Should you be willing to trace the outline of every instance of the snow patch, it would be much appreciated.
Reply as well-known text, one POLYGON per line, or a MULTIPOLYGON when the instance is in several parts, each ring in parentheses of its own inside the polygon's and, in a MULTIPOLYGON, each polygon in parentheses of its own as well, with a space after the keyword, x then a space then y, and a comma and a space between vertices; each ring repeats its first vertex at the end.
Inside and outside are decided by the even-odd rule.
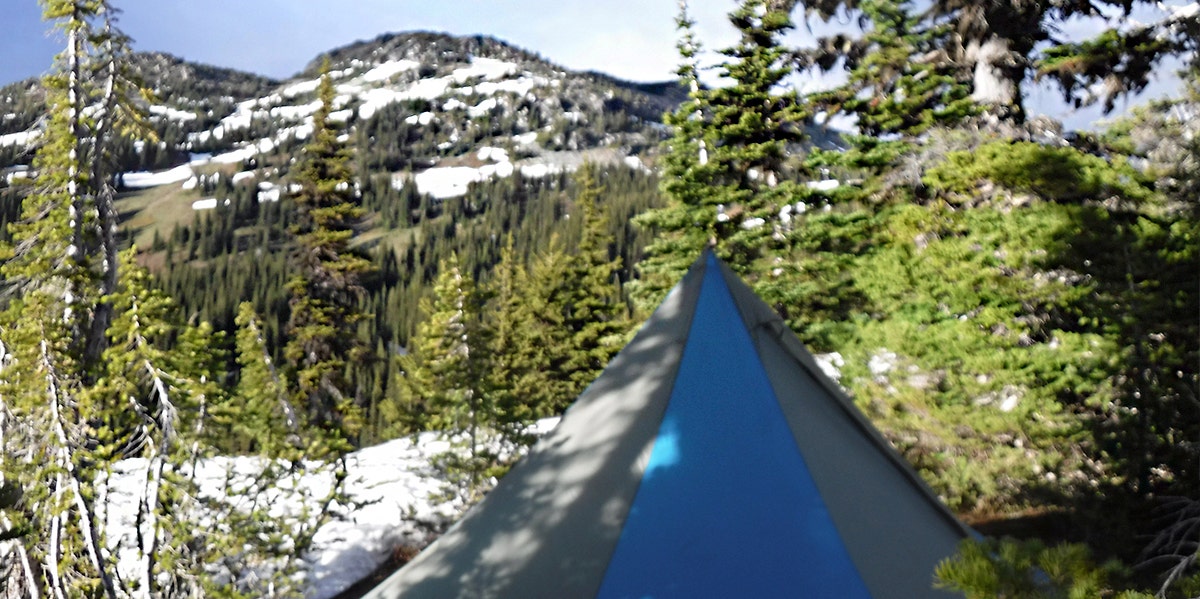
POLYGON ((205 199, 197 200, 192 203, 192 209, 195 211, 209 210, 217 208, 218 200, 215 198, 207 198, 205 199))
POLYGON ((0 147, 4 147, 18 145, 24 146, 29 144, 40 136, 40 131, 36 130, 29 130, 27 131, 0 135, 0 147))
POLYGON ((518 144, 523 145, 531 145, 536 143, 538 135, 538 132, 528 132, 522 134, 514 135, 512 139, 518 144))
MULTIPOLYGON (((236 164, 249 159, 260 153, 270 153, 277 145, 277 141, 270 139, 262 139, 234 150, 213 156, 208 160, 212 163, 221 164, 236 164)), ((298 139, 304 139, 312 131, 309 125, 306 133, 303 127, 298 127, 282 130, 278 136, 281 140, 292 134, 298 139)))
POLYGON ((480 170, 472 167, 440 167, 426 170, 415 174, 413 178, 419 191, 437 198, 442 199, 465 195, 470 184, 483 180, 480 170))
POLYGON ((830 352, 832 353, 813 355, 818 366, 826 376, 835 381, 839 381, 841 377, 841 370, 845 365, 845 361, 842 355, 838 352, 830 352))
POLYGON ((259 203, 274 202, 278 202, 281 197, 281 188, 273 185, 265 189, 260 188, 260 191, 257 192, 256 198, 259 203))
POLYGON ((433 122, 435 115, 431 112, 423 112, 417 115, 413 115, 406 117, 405 122, 408 124, 426 126, 433 122))
POLYGON ((271 108, 268 112, 273 119, 279 119, 295 121, 315 114, 321 105, 321 101, 317 100, 303 105, 295 106, 280 106, 271 108))
POLYGON ((320 79, 314 79, 293 84, 283 89, 280 93, 283 97, 288 98, 314 92, 320 84, 320 79))
POLYGON ((505 162, 509 161, 508 153, 505 149, 491 146, 482 146, 476 153, 477 159, 484 161, 505 162))
POLYGON ((553 82, 543 77, 523 77, 499 81, 485 81, 469 88, 462 88, 458 91, 466 94, 473 93, 488 96, 492 96, 502 93, 511 93, 519 96, 523 96, 531 92, 534 88, 551 86, 553 82))
MULTIPOLYGON (((32 177, 32 172, 29 166, 23 165, 17 165, 9 168, 0 170, 0 172, 4 173, 5 182, 10 185, 15 181, 21 179, 28 179, 32 177)), ((0 353, 0 357, 4 354, 0 353)))
POLYGON ((122 173, 120 182, 127 188, 146 188, 187 181, 193 177, 194 173, 190 166, 185 164, 166 171, 154 172, 139 171, 122 173))
POLYGON ((481 77, 486 80, 492 80, 505 78, 517 72, 518 66, 513 63, 490 58, 473 57, 470 66, 459 68, 453 71, 452 76, 457 82, 461 83, 476 77, 481 77))
POLYGON ((837 188, 841 186, 841 181, 834 179, 825 179, 823 180, 806 182, 807 187, 819 191, 829 191, 837 188))
POLYGON ((147 110, 153 115, 162 116, 169 120, 185 122, 197 119, 197 114, 191 112, 175 109, 167 106, 159 105, 151 105, 147 110))
POLYGON ((369 70, 361 76, 362 81, 375 83, 384 81, 399 73, 414 70, 420 67, 420 63, 412 60, 397 60, 383 63, 369 70))
MULTIPOLYGON (((449 444, 439 433, 425 432, 414 438, 402 438, 362 449, 346 457, 347 475, 344 490, 356 508, 346 518, 328 522, 317 531, 313 540, 313 548, 304 561, 311 565, 306 577, 312 583, 305 595, 310 599, 328 599, 341 593, 370 574, 390 557, 393 548, 425 540, 413 521, 441 521, 460 506, 448 503, 436 503, 429 498, 443 488, 443 482, 429 465, 432 457, 448 450, 449 444)), ((136 544, 138 496, 127 489, 141 489, 145 483, 147 459, 125 459, 115 465, 107 491, 111 502, 103 518, 108 524, 106 542, 118 559, 117 569, 125 576, 134 576, 138 565, 136 544)), ((244 478, 261 469, 261 457, 215 457, 199 462, 196 474, 200 497, 218 497, 229 478, 244 478)), ((297 514, 307 499, 324 496, 330 483, 328 472, 316 467, 313 472, 278 488, 276 511, 281 514, 297 514)), ((532 434, 543 435, 557 425, 558 419, 545 419, 531 429, 532 434)), ((216 208, 218 199, 208 198, 193 203, 196 210, 216 208)))
POLYGON ((491 97, 482 101, 477 105, 468 109, 469 116, 473 118, 478 118, 488 114, 489 113, 498 106, 499 102, 495 97, 491 97))

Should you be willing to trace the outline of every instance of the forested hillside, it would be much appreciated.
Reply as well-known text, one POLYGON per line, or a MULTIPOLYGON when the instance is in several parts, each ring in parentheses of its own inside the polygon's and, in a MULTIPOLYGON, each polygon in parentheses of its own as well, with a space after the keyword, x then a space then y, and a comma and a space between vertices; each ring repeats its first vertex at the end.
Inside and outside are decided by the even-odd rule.
MULTIPOLYGON (((320 523, 337 516, 348 450, 420 431, 444 431, 452 449, 435 460, 450 493, 474 502, 531 441, 534 421, 560 413, 608 362, 704 247, 713 247, 837 373, 838 382, 946 503, 977 530, 1021 539, 970 547, 940 571, 941 583, 975 597, 1109 596, 1146 589, 1171 597, 1194 596, 1200 467, 1200 79, 1196 6, 1164 7, 1154 22, 1102 30, 1096 38, 1065 42, 1055 34, 1069 20, 1096 16, 1096 5, 935 3, 931 12, 908 2, 738 2, 730 16, 739 40, 710 59, 681 3, 678 82, 633 85, 598 73, 575 73, 493 38, 404 32, 328 51, 291 80, 279 81, 129 49, 108 2, 53 1, 46 12, 72 34, 52 76, 0 89, 0 431, 3 437, 0 537, 20 539, 0 556, 5 592, 105 596, 180 596, 195 591, 254 597, 270 584, 280 593, 300 593, 297 561, 320 523), (251 497, 315 467, 332 482, 303 515, 273 520, 269 502, 248 513, 196 498, 196 461, 217 454, 270 458, 252 485, 226 480, 231 496, 251 497), (1071 103, 1107 105, 1142 90, 1167 58, 1182 58, 1185 86, 1176 97, 1145 106, 1093 132, 1065 131, 1052 117, 1029 115, 1026 96, 1035 82, 1049 83, 1071 103), (141 529, 116 550, 99 542, 108 473, 129 457, 147 461, 141 529), (850 15, 862 27, 795 49, 784 41, 789 30, 850 15), (210 542, 186 524, 206 512, 243 520, 210 542), (835 71, 843 83, 804 96, 789 83, 798 73, 835 71), (254 555, 223 580, 204 564, 231 563, 244 546, 254 555), (821 125, 848 116, 854 130, 833 132, 821 125)), ((1119 13, 1142 3, 1098 3, 1119 13)))

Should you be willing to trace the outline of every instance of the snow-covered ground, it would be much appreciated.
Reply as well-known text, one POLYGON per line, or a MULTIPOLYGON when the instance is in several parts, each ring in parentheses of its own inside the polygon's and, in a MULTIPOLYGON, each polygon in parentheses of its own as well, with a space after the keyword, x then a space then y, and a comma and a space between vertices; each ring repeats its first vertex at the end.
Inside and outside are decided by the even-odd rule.
MULTIPOLYGON (((439 433, 424 433, 416 438, 402 438, 354 452, 347 460, 349 474, 345 489, 354 507, 346 518, 329 522, 318 530, 314 539, 314 550, 306 556, 311 584, 307 599, 326 599, 335 596, 372 573, 390 557, 392 550, 400 546, 423 543, 425 534, 416 523, 443 520, 460 511, 461 506, 452 502, 436 502, 430 498, 441 490, 443 483, 430 466, 431 457, 449 450, 449 443, 439 433)), ((109 508, 101 515, 108 523, 107 543, 118 557, 118 569, 130 577, 136 570, 136 502, 146 479, 144 458, 118 462, 109 487, 109 508)), ((197 472, 201 496, 217 496, 230 476, 244 476, 261 468, 258 458, 240 457, 217 457, 200 462, 197 472)), ((317 470, 288 489, 276 489, 281 493, 280 512, 298 513, 305 501, 325 495, 330 479, 328 472, 317 470)), ((557 425, 557 418, 538 422, 534 432, 543 435, 557 425)))

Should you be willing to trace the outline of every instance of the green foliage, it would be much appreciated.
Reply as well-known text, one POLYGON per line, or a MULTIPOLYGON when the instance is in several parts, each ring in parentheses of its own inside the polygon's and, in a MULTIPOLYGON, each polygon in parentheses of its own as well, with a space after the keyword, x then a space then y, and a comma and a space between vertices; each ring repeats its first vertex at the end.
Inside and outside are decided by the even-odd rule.
POLYGON ((810 59, 826 71, 839 64, 849 71, 848 82, 834 89, 809 96, 815 109, 856 116, 860 131, 870 137, 885 134, 920 135, 933 126, 958 124, 979 110, 971 100, 966 70, 961 66, 928 59, 941 51, 938 41, 947 34, 950 25, 942 24, 926 27, 910 2, 868 0, 857 4, 857 8, 870 26, 862 38, 852 43, 841 35, 824 39, 810 54, 810 59))
POLYGON ((291 469, 278 470, 267 460, 259 471, 229 468, 224 487, 211 496, 201 492, 201 470, 212 466, 216 448, 266 452, 262 439, 274 439, 252 418, 233 426, 237 406, 217 378, 225 369, 224 336, 205 322, 183 324, 175 303, 151 277, 134 248, 118 255, 117 223, 113 197, 119 135, 138 131, 145 118, 127 76, 128 42, 113 26, 114 7, 102 0, 83 2, 45 1, 47 18, 61 18, 68 45, 47 85, 51 89, 47 130, 35 159, 37 192, 21 200, 21 218, 7 227, 12 239, 0 252, 4 290, 0 324, 0 440, 0 475, 23 492, 4 508, 0 535, 21 537, 20 544, 0 555, 4 595, 73 597, 296 596, 302 592, 301 558, 337 496, 305 499, 305 508, 282 515, 279 494, 269 495, 290 474, 323 467, 300 458, 318 455, 319 443, 302 446, 306 455, 290 452, 291 469), (118 537, 109 518, 123 500, 136 510, 136 526, 118 537), (243 431, 253 442, 235 440, 243 431))
POLYGON ((314 131, 303 152, 295 180, 302 187, 294 199, 297 213, 291 232, 297 237, 293 254, 294 273, 287 287, 291 294, 288 340, 284 353, 296 373, 297 390, 308 415, 308 425, 337 430, 348 441, 356 436, 362 429, 361 409, 344 379, 347 365, 364 355, 356 337, 356 324, 367 316, 359 311, 358 304, 365 292, 361 280, 372 269, 369 260, 351 248, 350 241, 365 212, 355 199, 348 153, 337 140, 338 131, 329 122, 335 93, 327 66, 317 92, 322 105, 314 116, 314 131))
POLYGON ((1084 545, 1066 544, 1048 547, 1038 541, 992 540, 983 541, 967 540, 962 542, 957 555, 940 563, 936 570, 937 587, 963 593, 969 599, 1001 598, 1010 599, 1076 599, 1110 597, 1122 599, 1149 599, 1153 595, 1113 588, 1115 581, 1123 579, 1128 574, 1119 563, 1112 561, 1097 565, 1084 545))
POLYGON ((497 458, 487 442, 498 418, 494 398, 487 393, 487 356, 483 353, 489 342, 479 320, 479 299, 473 280, 461 270, 454 254, 441 265, 441 272, 434 286, 434 295, 421 303, 426 315, 410 345, 409 353, 400 358, 402 371, 398 401, 388 407, 387 416, 406 433, 429 429, 441 431, 451 442, 451 449, 435 458, 434 464, 446 475, 449 495, 472 505, 486 492, 485 481, 497 458))
MULTIPOLYGON (((615 239, 609 232, 607 218, 600 211, 598 199, 605 191, 596 181, 593 167, 586 165, 576 174, 575 208, 582 219, 582 233, 576 252, 568 261, 560 302, 563 313, 562 324, 570 338, 566 349, 568 356, 560 374, 569 382, 570 401, 594 380, 624 344, 624 336, 630 325, 625 319, 626 308, 622 297, 618 276, 621 266, 620 256, 615 256, 615 239)), ((555 406, 555 411, 565 410, 567 403, 555 406)))
POLYGON ((485 292, 489 299, 485 312, 490 333, 486 350, 489 360, 486 388, 496 409, 496 423, 503 435, 525 444, 532 441, 524 434, 527 424, 545 415, 547 407, 554 404, 546 397, 548 389, 547 348, 558 347, 549 339, 554 339, 553 331, 546 331, 537 318, 538 311, 530 301, 528 272, 514 250, 512 235, 509 234, 485 292))
POLYGON ((1093 38, 1079 42, 1058 44, 1045 50, 1037 62, 1038 77, 1050 77, 1059 85, 1066 100, 1071 101, 1078 107, 1088 98, 1084 95, 1088 86, 1101 82, 1105 85, 1104 104, 1105 111, 1112 111, 1120 94, 1137 94, 1146 88, 1164 56, 1177 53, 1182 49, 1177 28, 1139 26, 1124 30, 1108 29, 1093 38))
POLYGON ((1030 142, 995 141, 970 150, 949 153, 944 162, 929 169, 922 181, 933 188, 965 194, 974 192, 981 181, 988 180, 1014 191, 1020 191, 1064 202, 1115 197, 1128 202, 1140 202, 1150 197, 1144 176, 1119 158, 1111 162, 1069 147, 1049 147, 1030 142))
POLYGON ((260 453, 270 456, 288 455, 288 437, 297 438, 301 423, 290 402, 288 382, 276 367, 268 351, 262 325, 250 302, 243 302, 239 307, 237 317, 236 354, 239 376, 234 395, 235 401, 212 407, 211 414, 213 424, 222 431, 217 439, 234 453, 260 453))
POLYGON ((781 37, 793 27, 787 7, 755 0, 742 3, 728 16, 741 35, 738 44, 721 52, 727 59, 719 65, 721 75, 730 78, 733 84, 704 91, 695 84, 696 69, 690 42, 690 21, 685 12, 678 20, 684 41, 680 44, 685 64, 680 70, 683 84, 691 87, 690 99, 665 119, 674 130, 665 152, 663 190, 670 200, 667 206, 640 214, 637 223, 656 232, 656 239, 647 249, 647 259, 640 264, 641 280, 631 291, 639 310, 645 311, 655 305, 706 245, 715 244, 717 253, 741 273, 759 257, 771 231, 743 223, 775 215, 781 206, 795 201, 797 165, 787 159, 785 149, 806 139, 802 125, 810 118, 794 91, 779 91, 780 85, 792 72, 781 37))
MULTIPOLYGON (((959 99, 959 92, 946 92, 964 84, 987 117, 977 122, 998 130, 1024 121, 1026 88, 1032 81, 1048 79, 1057 84, 1067 102, 1078 106, 1103 101, 1106 110, 1112 110, 1118 99, 1143 90, 1153 72, 1164 65, 1166 57, 1194 55, 1196 34, 1200 29, 1200 18, 1180 14, 1147 24, 1139 23, 1104 31, 1089 40, 1065 41, 1059 33, 1076 19, 1093 18, 1099 14, 1131 14, 1141 10, 1153 11, 1151 2, 1116 0, 1077 4, 1005 1, 980 5, 969 2, 941 2, 908 15, 909 4, 891 5, 842 0, 815 0, 804 4, 806 15, 820 21, 858 18, 870 23, 864 39, 840 32, 818 40, 814 51, 808 53, 813 63, 827 71, 842 62, 854 79, 862 74, 881 82, 901 82, 899 86, 884 88, 899 93, 874 96, 872 109, 892 104, 900 111, 882 110, 892 118, 881 121, 890 125, 929 122, 922 105, 929 95, 959 99), (928 86, 927 80, 915 77, 905 83, 904 75, 920 72, 931 79, 951 74, 946 86, 928 86), (872 73, 870 67, 878 65, 885 67, 872 73)), ((831 97, 853 103, 857 97, 837 92, 831 97)), ((966 114, 972 110, 965 104, 946 112, 966 114)))

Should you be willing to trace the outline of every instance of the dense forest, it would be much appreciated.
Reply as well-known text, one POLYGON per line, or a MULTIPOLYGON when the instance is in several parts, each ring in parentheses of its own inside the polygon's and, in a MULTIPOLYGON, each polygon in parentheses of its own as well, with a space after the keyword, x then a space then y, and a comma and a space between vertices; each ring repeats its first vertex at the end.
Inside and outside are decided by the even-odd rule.
POLYGON ((326 53, 289 84, 130 50, 109 0, 42 2, 67 43, 46 81, 19 83, 0 92, 1 135, 37 131, 33 144, 0 146, 0 542, 0 596, 145 597, 303 595, 302 556, 320 525, 339 514, 348 450, 423 431, 443 431, 452 448, 433 460, 452 494, 476 502, 530 442, 536 421, 561 413, 614 356, 704 247, 712 247, 837 372, 840 385, 958 516, 985 535, 939 567, 938 584, 972 597, 1144 596, 1191 597, 1200 591, 1200 217, 1200 17, 1185 8, 1162 7, 1159 19, 1065 42, 1057 33, 1070 20, 1144 8, 1151 3, 936 3, 741 0, 728 17, 739 38, 710 64, 683 2, 678 19, 679 81, 642 87, 595 74, 571 74, 497 40, 422 33, 389 35, 326 53), (1176 97, 1147 104, 1095 131, 1075 132, 1027 109, 1029 89, 1051 84, 1069 103, 1117 106, 1173 59, 1181 59, 1183 85, 1176 97), (137 571, 117 571, 117 556, 104 542, 110 479, 140 458, 137 537, 127 543, 137 571), (456 81, 458 95, 403 99, 377 106, 346 92, 352 81, 371 80, 379 63, 392 83, 456 81), (262 457, 250 481, 227 477, 224 498, 200 496, 197 464, 213 456, 262 457), (257 148, 233 161, 196 166, 185 190, 140 187, 132 173, 177 168, 236 147, 257 148), (300 513, 279 517, 267 491, 316 473, 330 482, 300 513), (437 168, 500 168, 507 176, 480 177, 455 194, 421 188, 422 174, 437 168), (785 42, 792 29, 850 19, 860 25, 798 49, 785 42), (799 73, 836 71, 842 84, 804 96, 787 83, 799 73), (856 130, 834 133, 822 125, 836 115, 851 118, 856 130), (529 83, 511 94, 485 67, 529 83), (203 200, 207 209, 165 209, 169 202, 203 200), (311 106, 292 123, 292 96, 311 106), (205 531, 197 520, 228 523, 205 531))

